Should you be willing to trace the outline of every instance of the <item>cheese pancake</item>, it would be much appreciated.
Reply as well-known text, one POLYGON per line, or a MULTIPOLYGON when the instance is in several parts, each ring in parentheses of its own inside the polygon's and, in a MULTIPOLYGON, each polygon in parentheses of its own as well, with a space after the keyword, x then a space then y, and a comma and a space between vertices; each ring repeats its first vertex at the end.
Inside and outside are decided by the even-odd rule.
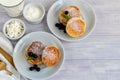
POLYGON ((80 9, 76 6, 66 6, 62 8, 59 14, 59 19, 62 24, 66 26, 66 25, 69 20, 70 19, 74 17, 81 17, 80 9))
POLYGON ((74 38, 77 38, 81 36, 85 33, 86 28, 86 24, 84 20, 82 18, 78 18, 76 17, 71 19, 70 19, 67 24, 66 27, 66 31, 68 35, 74 38))
POLYGON ((58 48, 54 46, 49 46, 45 48, 43 52, 42 58, 42 62, 47 66, 49 66, 47 67, 53 66, 57 64, 58 64, 58 63, 60 60, 60 53, 58 48))
POLYGON ((42 64, 42 54, 45 47, 45 46, 42 42, 38 41, 34 41, 33 43, 32 41, 32 45, 31 43, 26 50, 26 55, 27 61, 31 64, 35 64, 39 65, 42 64))

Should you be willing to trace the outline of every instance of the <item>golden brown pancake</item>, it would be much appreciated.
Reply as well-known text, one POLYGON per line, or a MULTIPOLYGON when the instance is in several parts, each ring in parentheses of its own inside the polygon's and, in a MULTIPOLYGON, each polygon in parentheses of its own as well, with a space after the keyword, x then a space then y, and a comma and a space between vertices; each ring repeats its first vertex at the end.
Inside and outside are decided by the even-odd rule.
POLYGON ((42 58, 42 62, 47 66, 49 66, 47 67, 53 66, 57 64, 58 64, 59 60, 60 62, 60 56, 61 58, 60 54, 59 49, 54 46, 49 46, 45 48, 43 52, 42 58))
POLYGON ((39 41, 33 41, 35 42, 31 42, 33 43, 29 45, 26 50, 26 55, 27 61, 31 64, 35 64, 39 65, 42 64, 42 56, 41 58, 43 51, 43 50, 45 47, 43 43, 39 41), (39 57, 36 58, 30 57, 28 54, 30 52, 31 52, 39 57))
POLYGON ((66 26, 67 23, 69 19, 73 18, 74 17, 81 17, 82 16, 80 12, 80 9, 76 6, 66 6, 62 8, 59 14, 59 19, 62 24, 66 26), (66 17, 64 14, 65 14, 65 11, 68 11, 67 18, 66 17))
POLYGON ((79 18, 75 17, 75 18, 70 19, 67 24, 66 27, 66 31, 68 35, 72 37, 77 38, 81 36, 85 33, 86 25, 85 21, 81 18, 79 18))

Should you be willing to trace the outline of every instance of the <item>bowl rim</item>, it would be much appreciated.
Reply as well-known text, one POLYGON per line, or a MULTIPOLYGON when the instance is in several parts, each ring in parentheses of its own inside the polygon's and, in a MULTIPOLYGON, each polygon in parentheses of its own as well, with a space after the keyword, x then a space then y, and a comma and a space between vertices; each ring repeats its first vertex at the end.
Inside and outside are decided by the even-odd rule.
POLYGON ((26 31, 26 25, 25 24, 22 20, 14 18, 12 19, 10 19, 6 22, 5 23, 3 27, 3 32, 5 36, 6 37, 11 40, 16 40, 20 38, 24 35, 26 31), (10 23, 12 21, 19 21, 22 25, 24 29, 22 33, 19 37, 15 38, 13 38, 9 37, 6 33, 6 25, 10 23))
POLYGON ((94 19, 94 21, 92 29, 91 28, 88 32, 88 34, 87 34, 81 38, 75 39, 74 40, 70 39, 69 40, 58 35, 54 33, 54 32, 50 27, 48 17, 50 13, 51 9, 53 9, 54 5, 59 3, 60 2, 64 0, 59 0, 55 2, 50 8, 47 15, 47 23, 48 27, 53 34, 60 39, 64 41, 70 42, 74 42, 82 40, 86 38, 94 31, 96 24, 96 14, 94 9, 88 2, 79 0, 80 2, 84 3, 90 7, 93 13, 94 19))
MULTIPOLYGON (((52 34, 44 31, 31 32, 31 33, 29 33, 23 37, 24 38, 27 37, 29 35, 33 34, 33 33, 43 33, 44 34, 44 33, 53 37, 53 38, 56 39, 58 43, 61 45, 63 52, 62 54, 63 56, 62 57, 63 59, 61 60, 61 64, 60 67, 57 69, 56 72, 49 76, 48 77, 44 78, 44 80, 48 79, 54 76, 60 71, 60 69, 63 67, 64 64, 64 61, 65 61, 65 50, 63 45, 61 41, 53 35, 52 34)), ((13 61, 14 61, 14 63, 16 63, 16 61, 15 61, 15 55, 14 55, 15 51, 18 44, 22 39, 19 40, 19 42, 16 45, 13 52, 13 61)), ((20 73, 22 76, 27 77, 23 75, 20 73)), ((36 80, 41 80, 41 79, 36 79, 36 80)), ((16 66, 16 64, 15 65, 16 66)), ((17 67, 16 67, 17 68, 17 67)), ((19 72, 19 71, 18 71, 19 72)), ((31 78, 32 79, 32 78, 31 78)), ((42 80, 43 80, 43 79, 42 80)))
POLYGON ((23 15, 26 20, 30 22, 42 22, 40 21, 44 18, 45 14, 45 8, 40 2, 39 4, 35 2, 36 3, 29 3, 24 7, 23 11, 23 15), (29 20, 26 16, 26 14, 25 14, 28 8, 32 6, 39 6, 40 7, 42 11, 42 15, 39 19, 33 20, 29 20))

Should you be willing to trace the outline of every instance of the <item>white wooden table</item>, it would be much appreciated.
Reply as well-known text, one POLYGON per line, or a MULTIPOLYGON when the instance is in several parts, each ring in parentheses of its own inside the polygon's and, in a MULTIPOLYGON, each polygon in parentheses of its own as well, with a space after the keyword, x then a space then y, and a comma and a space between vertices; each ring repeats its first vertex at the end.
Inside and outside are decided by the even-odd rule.
MULTIPOLYGON (((49 80, 120 80, 120 0, 84 0, 87 2, 92 5, 95 10, 97 19, 96 27, 93 33, 85 39, 84 40, 72 43, 62 41, 63 44, 65 48, 66 54, 65 52, 66 56, 65 62, 62 68, 58 74, 49 80)), ((27 27, 27 31, 26 34, 35 31, 45 31, 50 32, 47 26, 46 20, 46 16, 43 21, 43 22, 37 25, 32 25, 25 21, 23 17, 19 17, 26 23, 27 27)), ((35 1, 38 2, 43 3, 46 9, 46 14, 49 8, 56 0, 27 0, 27 2, 35 1)), ((0 12, 0 31, 2 31, 3 24, 9 19, 11 18, 3 12, 1 10, 0 12)), ((17 42, 18 41, 13 41, 11 42, 15 45, 17 42)))

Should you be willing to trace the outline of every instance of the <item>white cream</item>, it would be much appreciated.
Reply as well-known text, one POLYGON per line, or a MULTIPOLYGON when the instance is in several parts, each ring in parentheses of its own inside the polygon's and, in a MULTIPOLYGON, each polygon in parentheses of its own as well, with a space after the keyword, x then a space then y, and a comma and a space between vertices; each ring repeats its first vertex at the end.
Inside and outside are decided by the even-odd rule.
POLYGON ((17 21, 14 21, 10 22, 10 23, 6 25, 6 31, 7 35, 11 38, 17 38, 22 34, 24 29, 22 24, 19 22, 17 21))
POLYGON ((31 21, 34 21, 38 19, 42 16, 42 10, 37 6, 32 6, 28 8, 25 13, 27 19, 31 21))

